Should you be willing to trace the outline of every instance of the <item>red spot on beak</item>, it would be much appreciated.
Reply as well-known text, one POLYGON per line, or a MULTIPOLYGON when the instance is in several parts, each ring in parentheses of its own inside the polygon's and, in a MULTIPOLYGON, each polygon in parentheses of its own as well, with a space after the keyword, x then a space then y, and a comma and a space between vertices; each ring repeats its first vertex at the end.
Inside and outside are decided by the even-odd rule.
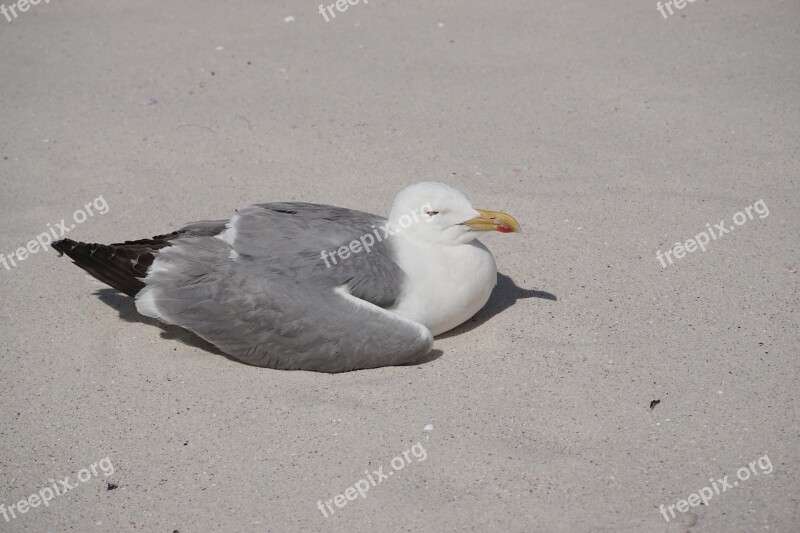
POLYGON ((503 225, 498 225, 496 230, 502 233, 510 233, 515 231, 511 228, 507 226, 503 225))

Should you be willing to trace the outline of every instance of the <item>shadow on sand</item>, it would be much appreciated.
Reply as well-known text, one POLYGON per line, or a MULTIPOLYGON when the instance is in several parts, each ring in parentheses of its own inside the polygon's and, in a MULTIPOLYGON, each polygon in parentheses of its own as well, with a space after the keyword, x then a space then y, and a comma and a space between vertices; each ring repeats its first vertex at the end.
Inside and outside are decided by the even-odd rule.
POLYGON ((498 272, 497 279, 497 284, 489 300, 482 310, 469 320, 449 331, 435 338, 443 339, 462 334, 473 330, 492 318, 513 306, 518 300, 530 298, 538 298, 557 302, 557 297, 549 292, 518 287, 510 277, 498 272))
POLYGON ((238 361, 221 351, 211 344, 187 330, 180 327, 163 323, 155 319, 139 314, 135 306, 134 299, 111 288, 105 288, 96 290, 95 294, 100 301, 117 311, 121 319, 127 322, 137 322, 155 326, 162 330, 161 337, 166 340, 177 340, 189 346, 201 349, 214 354, 223 356, 234 361, 238 361))

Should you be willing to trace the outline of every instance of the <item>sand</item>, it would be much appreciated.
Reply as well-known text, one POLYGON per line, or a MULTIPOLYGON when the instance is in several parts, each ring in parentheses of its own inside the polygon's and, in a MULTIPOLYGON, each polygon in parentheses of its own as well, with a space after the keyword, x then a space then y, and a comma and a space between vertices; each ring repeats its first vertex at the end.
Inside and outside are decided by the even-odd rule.
POLYGON ((218 355, 191 337, 138 316, 129 299, 92 285, 67 259, 40 248, 8 271, 0 264, 0 503, 7 508, 36 493, 35 506, 0 521, 0 531, 782 531, 797 530, 799 522, 798 267, 800 136, 800 7, 793 1, 693 2, 665 20, 652 1, 374 1, 357 3, 326 23, 314 2, 53 1, 32 6, 9 23, 0 16, 0 181, 0 251, 7 256, 50 228, 80 241, 113 242, 164 233, 192 220, 229 217, 236 208, 254 202, 303 199, 387 214, 394 193, 419 180, 439 180, 461 189, 481 208, 508 211, 522 223, 524 234, 486 236, 503 276, 487 308, 453 333, 436 340, 436 359, 423 365, 331 375, 252 368, 218 355), (720 223, 735 229, 663 266, 656 256, 720 223), (109 209, 89 215, 72 229, 73 214, 101 196, 109 209), (701 505, 689 495, 713 488, 724 475, 732 486, 701 505), (43 490, 66 478, 72 488, 42 504, 43 490), (762 218, 753 207, 760 200, 770 213, 762 218))

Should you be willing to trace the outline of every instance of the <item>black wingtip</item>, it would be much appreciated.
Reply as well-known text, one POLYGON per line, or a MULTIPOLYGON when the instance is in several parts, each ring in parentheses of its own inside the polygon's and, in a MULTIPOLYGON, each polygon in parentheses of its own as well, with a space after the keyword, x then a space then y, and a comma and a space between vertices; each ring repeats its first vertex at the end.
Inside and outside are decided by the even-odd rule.
MULTIPOLYGON (((64 238, 53 243, 51 247, 62 255, 67 255, 78 266, 100 281, 130 296, 135 296, 145 285, 141 279, 145 278, 158 250, 172 245, 171 241, 183 234, 185 230, 180 230, 151 238, 106 245, 102 244, 81 242, 64 238)), ((213 230, 203 226, 210 236, 219 232, 219 225, 214 225, 213 230)))
POLYGON ((63 256, 69 248, 77 243, 70 239, 60 239, 60 240, 53 242, 51 246, 55 250, 59 252, 58 257, 63 256))
POLYGON ((62 255, 67 255, 78 266, 100 281, 130 296, 134 296, 145 286, 141 279, 145 277, 149 266, 154 261, 150 248, 115 246, 80 242, 69 239, 63 239, 53 243, 52 247, 62 255))

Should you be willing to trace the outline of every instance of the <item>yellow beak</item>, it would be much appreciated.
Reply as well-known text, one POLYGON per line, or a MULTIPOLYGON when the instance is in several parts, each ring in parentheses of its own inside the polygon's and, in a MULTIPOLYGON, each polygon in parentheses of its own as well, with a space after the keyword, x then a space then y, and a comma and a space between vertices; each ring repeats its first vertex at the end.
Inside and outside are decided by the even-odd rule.
POLYGON ((504 212, 490 211, 477 209, 481 216, 462 223, 475 231, 498 231, 504 233, 521 232, 521 228, 518 222, 510 215, 504 212))

